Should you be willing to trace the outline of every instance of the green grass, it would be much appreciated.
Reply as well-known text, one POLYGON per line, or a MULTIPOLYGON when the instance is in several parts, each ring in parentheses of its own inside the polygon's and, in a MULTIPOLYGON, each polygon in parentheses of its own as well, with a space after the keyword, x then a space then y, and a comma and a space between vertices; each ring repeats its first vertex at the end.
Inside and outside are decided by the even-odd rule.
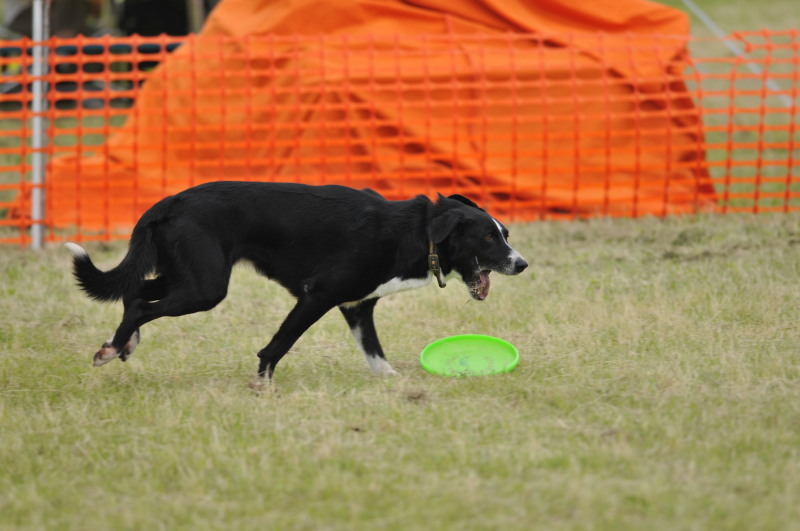
MULTIPOLYGON (((495 277, 489 300, 470 303, 463 285, 454 281, 443 290, 433 287, 388 297, 377 306, 378 325, 388 357, 401 377, 372 377, 337 311, 314 326, 278 366, 274 390, 258 396, 248 387, 256 367, 255 353, 269 338, 293 302, 280 288, 243 267, 235 272, 228 299, 212 312, 155 322, 143 328, 143 342, 130 361, 92 369, 90 357, 117 324, 120 307, 89 302, 72 284, 66 250, 55 248, 39 253, 0 247, 0 427, 0 529, 665 529, 796 529, 800 518, 800 304, 800 216, 791 214, 528 224, 512 227, 512 240, 532 265, 521 277, 495 277), (418 364, 418 351, 437 337, 472 332, 493 334, 513 342, 522 353, 519 368, 506 376, 448 380, 425 373, 418 364)), ((99 265, 114 266, 124 253, 124 244, 89 247, 99 265)))

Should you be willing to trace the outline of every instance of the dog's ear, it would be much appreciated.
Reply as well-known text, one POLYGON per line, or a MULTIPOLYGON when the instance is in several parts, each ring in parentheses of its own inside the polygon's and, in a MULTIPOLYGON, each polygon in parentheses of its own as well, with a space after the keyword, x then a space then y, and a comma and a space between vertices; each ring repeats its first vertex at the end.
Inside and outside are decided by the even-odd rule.
POLYGON ((451 209, 446 211, 442 214, 434 218, 432 222, 432 234, 433 242, 437 244, 441 243, 457 226, 464 216, 463 212, 458 209, 451 209))
POLYGON ((464 204, 478 209, 484 211, 478 205, 468 198, 462 195, 458 194, 453 194, 447 197, 450 199, 452 199, 464 204))

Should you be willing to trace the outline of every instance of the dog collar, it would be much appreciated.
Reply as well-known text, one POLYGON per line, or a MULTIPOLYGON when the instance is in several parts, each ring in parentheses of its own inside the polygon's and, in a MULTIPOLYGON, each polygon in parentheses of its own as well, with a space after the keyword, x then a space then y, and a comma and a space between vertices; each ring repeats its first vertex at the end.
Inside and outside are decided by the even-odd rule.
POLYGON ((438 253, 436 252, 436 248, 432 240, 429 240, 429 244, 428 267, 429 271, 433 273, 436 278, 438 284, 440 288, 446 287, 446 283, 443 278, 441 272, 440 262, 438 253))

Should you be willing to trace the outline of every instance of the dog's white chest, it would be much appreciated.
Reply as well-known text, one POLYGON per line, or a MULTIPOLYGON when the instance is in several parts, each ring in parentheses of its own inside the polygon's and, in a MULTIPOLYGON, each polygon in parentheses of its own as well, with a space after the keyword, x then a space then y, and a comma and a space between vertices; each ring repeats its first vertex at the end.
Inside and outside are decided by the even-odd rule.
POLYGON ((402 279, 398 277, 393 278, 386 282, 381 284, 371 293, 359 301, 353 301, 343 305, 348 306, 355 305, 364 300, 383 297, 397 292, 410 290, 425 286, 431 283, 432 278, 429 274, 426 278, 402 279))
POLYGON ((432 279, 430 275, 424 278, 404 279, 397 277, 393 278, 377 287, 375 291, 366 297, 367 299, 377 297, 383 297, 398 292, 414 289, 428 285, 432 279))

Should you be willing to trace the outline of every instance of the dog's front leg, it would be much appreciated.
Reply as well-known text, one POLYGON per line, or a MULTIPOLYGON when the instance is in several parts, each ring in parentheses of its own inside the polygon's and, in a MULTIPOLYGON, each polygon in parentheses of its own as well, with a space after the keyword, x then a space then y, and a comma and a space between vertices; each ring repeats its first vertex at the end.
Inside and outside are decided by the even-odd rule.
POLYGON ((366 300, 358 304, 339 307, 349 326, 350 330, 372 371, 377 374, 398 374, 386 360, 375 329, 373 314, 378 298, 366 300))
POLYGON ((268 376, 272 378, 276 365, 305 331, 331 309, 334 305, 327 304, 312 296, 304 295, 298 301, 267 346, 258 353, 260 359, 258 373, 261 378, 268 376))

